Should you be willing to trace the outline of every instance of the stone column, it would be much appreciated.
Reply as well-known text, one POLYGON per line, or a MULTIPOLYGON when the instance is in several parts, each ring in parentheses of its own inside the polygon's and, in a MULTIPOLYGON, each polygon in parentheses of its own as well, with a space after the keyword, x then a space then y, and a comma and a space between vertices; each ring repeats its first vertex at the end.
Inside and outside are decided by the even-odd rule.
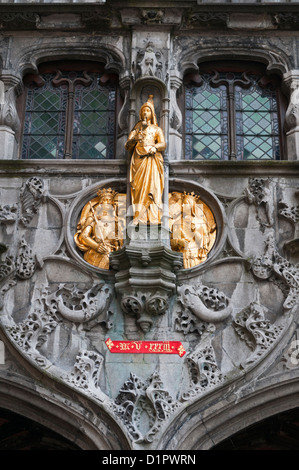
POLYGON ((285 120, 285 125, 287 140, 287 156, 288 160, 299 160, 299 70, 293 70, 286 73, 283 78, 286 86, 289 92, 290 98, 285 120))
POLYGON ((177 103, 177 90, 181 87, 182 83, 182 79, 177 76, 173 74, 170 77, 170 117, 169 140, 169 159, 174 160, 182 159, 182 155, 184 154, 182 147, 182 116, 181 111, 177 103))
POLYGON ((16 98, 20 90, 20 79, 9 73, 2 72, 0 76, 0 159, 15 159, 18 157, 17 152, 17 147, 16 134, 19 128, 20 123, 16 107, 16 98))

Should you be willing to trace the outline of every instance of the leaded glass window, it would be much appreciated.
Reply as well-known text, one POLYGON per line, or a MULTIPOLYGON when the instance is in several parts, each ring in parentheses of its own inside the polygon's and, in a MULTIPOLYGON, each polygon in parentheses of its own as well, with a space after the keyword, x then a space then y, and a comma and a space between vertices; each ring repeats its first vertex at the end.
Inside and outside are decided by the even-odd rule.
POLYGON ((278 104, 279 100, 277 86, 269 79, 265 80, 263 75, 250 72, 214 71, 205 71, 198 76, 196 82, 190 79, 185 86, 185 159, 206 160, 273 160, 282 158, 281 130, 278 104))
POLYGON ((27 88, 26 107, 24 120, 22 154, 22 158, 29 159, 101 159, 114 157, 115 129, 116 101, 117 87, 114 80, 104 84, 101 83, 102 72, 89 67, 92 70, 86 70, 65 65, 60 68, 56 68, 54 72, 41 73, 37 76, 31 77, 27 88))

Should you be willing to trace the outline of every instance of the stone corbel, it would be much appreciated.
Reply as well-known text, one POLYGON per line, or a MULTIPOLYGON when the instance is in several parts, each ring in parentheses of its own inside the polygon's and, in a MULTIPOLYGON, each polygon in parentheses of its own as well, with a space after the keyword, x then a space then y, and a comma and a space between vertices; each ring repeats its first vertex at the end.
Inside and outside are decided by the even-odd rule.
POLYGON ((287 152, 288 160, 299 160, 299 70, 294 70, 284 74, 284 83, 289 92, 290 97, 285 120, 285 127, 287 138, 287 152))
POLYGON ((8 73, 6 74, 2 73, 0 76, 0 159, 13 159, 17 158, 17 147, 16 134, 19 128, 20 122, 16 107, 16 99, 21 89, 20 78, 8 73))

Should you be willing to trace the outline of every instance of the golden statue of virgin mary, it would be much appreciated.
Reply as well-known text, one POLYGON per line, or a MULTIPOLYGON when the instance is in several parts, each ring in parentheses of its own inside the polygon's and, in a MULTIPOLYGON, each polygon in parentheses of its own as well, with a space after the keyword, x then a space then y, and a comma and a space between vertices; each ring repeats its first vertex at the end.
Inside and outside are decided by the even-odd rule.
POLYGON ((151 94, 147 101, 141 106, 139 115, 140 119, 136 124, 130 133, 125 146, 128 151, 132 153, 130 167, 131 200, 134 213, 133 224, 158 224, 161 222, 162 210, 162 197, 164 185, 164 176, 163 157, 161 152, 165 151, 166 145, 164 135, 162 130, 158 125, 153 102, 153 97, 151 94))

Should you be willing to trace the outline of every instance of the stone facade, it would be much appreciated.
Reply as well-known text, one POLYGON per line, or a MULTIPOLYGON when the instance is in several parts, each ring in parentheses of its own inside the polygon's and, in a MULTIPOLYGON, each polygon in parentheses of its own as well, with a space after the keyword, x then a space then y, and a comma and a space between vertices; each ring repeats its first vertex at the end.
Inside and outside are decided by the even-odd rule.
POLYGON ((298 29, 299 8, 296 2, 228 3, 189 1, 155 2, 126 2, 109 0, 98 2, 27 2, 1 2, 0 9, 0 243, 0 406, 45 425, 84 449, 117 450, 207 450, 246 427, 274 414, 298 407, 299 370, 298 365, 299 225, 298 29), (138 118, 138 111, 149 91, 154 95, 158 119, 167 140, 165 159, 166 190, 196 192, 213 212, 217 226, 217 240, 206 262, 189 269, 183 269, 180 256, 171 250, 167 237, 139 242, 129 236, 125 249, 113 255, 110 271, 90 266, 83 258, 73 240, 82 207, 103 187, 127 193, 128 155, 124 146, 129 132, 138 118), (209 59, 257 60, 281 77, 288 105, 285 119, 286 153, 281 161, 193 161, 184 159, 183 115, 176 99, 186 73, 197 72, 199 63, 209 59), (26 73, 35 72, 39 63, 59 59, 104 61, 106 71, 118 74, 123 103, 118 115, 118 131, 115 160, 20 160, 19 155, 20 114, 16 106, 23 89, 22 80, 26 73), (180 341, 187 354, 113 354, 106 345, 108 341, 180 341))

